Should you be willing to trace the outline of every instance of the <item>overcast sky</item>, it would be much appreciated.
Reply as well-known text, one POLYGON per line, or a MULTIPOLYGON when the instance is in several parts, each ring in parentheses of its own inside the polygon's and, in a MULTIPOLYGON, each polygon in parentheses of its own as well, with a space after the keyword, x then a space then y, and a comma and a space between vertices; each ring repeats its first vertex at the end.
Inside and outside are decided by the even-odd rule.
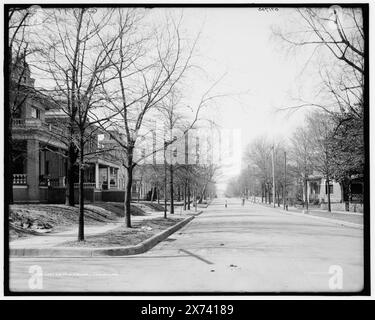
MULTIPOLYGON (((190 103, 190 98, 199 98, 201 93, 219 79, 221 80, 215 89, 215 94, 228 94, 227 98, 215 100, 215 107, 206 111, 224 128, 232 128, 239 129, 242 133, 242 145, 244 146, 257 136, 265 134, 271 139, 276 138, 288 137, 297 125, 301 125, 303 121, 303 110, 290 116, 285 112, 275 112, 280 108, 297 104, 291 99, 299 96, 296 94, 302 87, 305 92, 310 92, 316 75, 306 70, 302 73, 303 66, 311 54, 307 49, 300 50, 298 55, 288 55, 281 42, 272 37, 272 27, 283 27, 287 30, 293 30, 293 24, 289 21, 295 11, 294 9, 281 8, 276 11, 260 11, 256 8, 200 8, 182 8, 176 9, 160 8, 151 10, 148 16, 160 18, 171 10, 177 17, 183 12, 183 18, 182 27, 184 36, 194 39, 199 31, 201 34, 195 51, 193 63, 205 70, 204 76, 200 71, 187 75, 185 102, 190 103)), ((37 76, 37 86, 40 81, 37 76)))
MULTIPOLYGON (((204 74, 200 71, 190 73, 185 80, 186 89, 185 94, 186 103, 194 104, 193 100, 216 81, 221 79, 214 92, 228 94, 226 98, 216 100, 215 106, 205 111, 224 129, 234 129, 241 134, 241 142, 242 150, 236 154, 241 155, 246 145, 259 135, 266 135, 271 139, 280 140, 287 139, 296 127, 303 124, 305 109, 291 114, 277 109, 298 104, 293 98, 298 98, 298 91, 312 92, 316 81, 319 80, 311 62, 310 68, 304 69, 305 63, 310 58, 312 51, 304 48, 296 54, 287 54, 284 44, 273 36, 272 28, 282 28, 289 31, 299 30, 290 20, 295 16, 295 9, 281 9, 277 11, 260 11, 256 8, 185 8, 174 9, 158 8, 150 11, 148 16, 159 18, 171 10, 177 16, 183 12, 182 29, 182 35, 193 40, 200 31, 198 44, 195 51, 193 63, 204 69, 204 74)), ((234 167, 239 168, 240 156, 234 167)))
POLYGON ((217 88, 218 92, 229 93, 230 97, 216 100, 216 108, 210 109, 211 117, 225 129, 232 128, 241 133, 241 142, 236 141, 235 145, 242 148, 236 152, 236 156, 229 159, 232 163, 231 168, 226 167, 225 173, 218 178, 218 188, 224 190, 228 179, 240 173, 243 152, 247 144, 260 135, 266 135, 271 141, 286 140, 292 134, 296 127, 302 125, 306 110, 301 110, 291 114, 277 110, 283 107, 297 105, 298 92, 313 92, 315 81, 319 80, 311 63, 305 68, 306 61, 310 58, 312 51, 304 49, 295 54, 289 53, 283 44, 273 36, 272 27, 292 28, 297 26, 290 21, 295 9, 282 9, 276 12, 261 12, 256 8, 194 8, 184 10, 184 24, 192 38, 200 29, 201 33, 194 63, 204 67, 207 77, 196 77, 192 82, 195 88, 206 88, 208 83, 219 79, 224 75, 217 88))
MULTIPOLYGON (((193 34, 198 28, 202 31, 198 48, 198 60, 212 79, 218 79, 225 74, 224 79, 219 83, 220 91, 231 93, 241 93, 230 98, 217 101, 220 111, 216 119, 223 126, 227 128, 239 128, 242 132, 244 145, 259 135, 265 134, 272 138, 287 137, 294 129, 303 122, 303 111, 298 112, 289 117, 285 112, 275 112, 279 108, 297 104, 292 98, 296 98, 296 92, 302 88, 307 92, 314 84, 314 76, 307 70, 301 74, 304 65, 312 53, 306 50, 297 55, 288 55, 279 41, 272 37, 272 26, 288 26, 289 21, 285 21, 293 14, 293 9, 281 9, 277 12, 261 12, 256 8, 186 8, 184 12, 184 20, 193 34)), ((195 86, 204 87, 206 79, 202 79, 200 84, 195 82, 195 86)))

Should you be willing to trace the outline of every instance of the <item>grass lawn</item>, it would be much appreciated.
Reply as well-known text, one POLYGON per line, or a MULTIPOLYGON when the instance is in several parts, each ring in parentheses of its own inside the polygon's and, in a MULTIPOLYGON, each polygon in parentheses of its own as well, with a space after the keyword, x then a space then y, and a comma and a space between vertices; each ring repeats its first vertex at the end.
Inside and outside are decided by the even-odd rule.
POLYGON ((69 247, 114 247, 135 245, 174 225, 182 220, 182 218, 157 218, 141 221, 133 222, 133 228, 127 228, 125 224, 105 233, 86 237, 85 241, 82 242, 74 241, 65 242, 58 246, 69 247))
MULTIPOLYGON (((9 206, 9 235, 11 240, 23 237, 29 237, 35 235, 40 235, 40 232, 57 232, 67 230, 78 225, 79 211, 78 205, 72 207, 61 204, 14 204, 9 206)), ((85 225, 97 225, 114 222, 124 217, 124 209, 123 204, 101 203, 85 204, 85 225)), ((135 216, 148 215, 143 209, 132 205, 131 208, 131 214, 135 216)))
MULTIPOLYGON (((115 213, 119 215, 124 216, 124 203, 122 202, 96 202, 95 205, 104 209, 115 213)), ((131 204, 131 215, 134 216, 142 216, 147 215, 147 212, 159 211, 161 210, 156 210, 152 209, 152 207, 138 203, 134 202, 132 203, 131 204)))

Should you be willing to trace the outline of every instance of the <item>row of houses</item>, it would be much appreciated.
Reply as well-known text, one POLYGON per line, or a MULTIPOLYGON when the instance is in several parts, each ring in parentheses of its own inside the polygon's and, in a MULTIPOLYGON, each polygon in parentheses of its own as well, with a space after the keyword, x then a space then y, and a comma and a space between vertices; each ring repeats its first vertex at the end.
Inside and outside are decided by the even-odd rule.
MULTIPOLYGON (((66 143, 68 118, 62 109, 45 96, 32 94, 25 99, 22 104, 12 115, 12 149, 13 197, 15 202, 64 202, 66 185, 68 144, 66 143)), ((85 146, 85 152, 92 155, 85 157, 84 183, 86 200, 101 200, 106 191, 124 190, 126 175, 122 165, 123 155, 118 148, 111 148, 115 143, 112 136, 119 132, 102 131, 99 127, 91 128, 93 133, 85 146)), ((227 152, 233 152, 233 145, 230 141, 225 144, 221 143, 221 132, 213 130, 202 130, 196 129, 185 133, 178 129, 167 133, 174 136, 176 142, 168 147, 167 154, 168 163, 191 165, 198 165, 221 161, 221 156, 227 152), (218 142, 219 147, 213 147, 214 141, 218 142)), ((151 165, 158 166, 164 163, 163 145, 166 133, 163 125, 154 120, 139 140, 135 152, 135 160, 138 164, 133 181, 132 197, 145 198, 152 188, 151 184, 143 178, 145 169, 151 165)), ((25 62, 22 74, 21 84, 26 87, 34 87, 34 80, 31 76, 29 66, 25 62)), ((74 176, 77 192, 79 180, 78 168, 75 168, 74 176)))
POLYGON ((307 197, 309 204, 320 204, 324 209, 327 205, 328 201, 328 195, 329 193, 332 209, 335 210, 358 211, 363 211, 363 180, 361 176, 352 176, 349 187, 350 192, 345 192, 343 185, 335 180, 330 180, 328 185, 326 178, 321 175, 320 173, 315 171, 308 177, 307 190, 308 197, 307 197))

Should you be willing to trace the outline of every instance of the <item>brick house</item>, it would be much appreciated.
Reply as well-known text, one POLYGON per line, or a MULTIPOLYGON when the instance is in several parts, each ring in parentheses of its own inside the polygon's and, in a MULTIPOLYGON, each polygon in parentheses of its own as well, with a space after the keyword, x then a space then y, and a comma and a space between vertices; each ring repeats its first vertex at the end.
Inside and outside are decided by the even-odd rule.
MULTIPOLYGON (((64 202, 67 165, 66 155, 68 150, 66 140, 67 133, 63 124, 67 119, 66 115, 57 108, 47 96, 35 93, 26 97, 22 104, 12 116, 12 138, 13 160, 12 166, 13 178, 13 196, 15 202, 64 202)), ((93 200, 100 197, 100 190, 105 189, 119 189, 123 184, 123 179, 120 175, 120 162, 110 153, 98 153, 87 159, 84 179, 86 200, 93 200)), ((34 81, 31 77, 29 68, 26 63, 26 68, 22 73, 21 84, 30 87, 34 87, 34 81)), ((94 150, 99 149, 98 134, 92 136, 91 140, 86 147, 94 150)), ((78 168, 75 173, 75 181, 78 194, 78 168)))

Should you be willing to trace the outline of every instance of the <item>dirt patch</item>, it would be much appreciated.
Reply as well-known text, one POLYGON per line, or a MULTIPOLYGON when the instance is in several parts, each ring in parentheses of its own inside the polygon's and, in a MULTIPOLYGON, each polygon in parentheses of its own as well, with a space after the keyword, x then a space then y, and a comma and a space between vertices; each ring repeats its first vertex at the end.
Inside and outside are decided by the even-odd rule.
MULTIPOLYGON (((64 205, 44 204, 16 204, 9 207, 9 234, 10 240, 36 235, 53 231, 57 232, 66 230, 78 224, 79 210, 78 206, 72 207, 64 205)), ((85 225, 95 225, 113 222, 124 216, 123 206, 110 206, 85 204, 85 225)), ((131 212, 135 215, 145 215, 146 213, 141 208, 136 208, 131 212)))
MULTIPOLYGON (((110 211, 114 213, 120 217, 124 217, 124 204, 120 202, 97 202, 96 201, 95 206, 100 207, 106 210, 110 211)), ((150 211, 150 207, 144 206, 137 204, 133 204, 132 202, 131 207, 131 215, 134 216, 141 216, 148 215, 146 211, 150 211)))
POLYGON ((164 211, 164 206, 161 204, 156 203, 158 202, 140 202, 144 205, 150 208, 151 210, 160 212, 163 211, 164 211))
POLYGON ((112 247, 136 245, 149 238, 174 225, 182 220, 182 218, 157 218, 153 219, 135 222, 134 222, 132 228, 128 228, 124 225, 102 234, 85 237, 87 238, 83 242, 73 241, 65 242, 59 245, 63 247, 112 247))

